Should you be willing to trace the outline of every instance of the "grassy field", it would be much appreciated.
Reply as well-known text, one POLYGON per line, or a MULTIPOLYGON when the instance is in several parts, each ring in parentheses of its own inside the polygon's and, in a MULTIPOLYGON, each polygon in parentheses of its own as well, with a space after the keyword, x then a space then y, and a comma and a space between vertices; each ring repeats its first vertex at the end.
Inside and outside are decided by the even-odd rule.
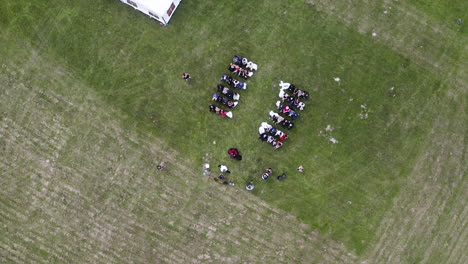
POLYGON ((316 1, 313 7, 304 1, 223 2, 206 0, 184 2, 167 28, 115 1, 79 2, 48 1, 0 3, 2 42, 1 98, 2 190, 1 207, 4 236, 0 239, 0 259, 9 262, 69 262, 266 263, 348 263, 356 261, 391 263, 462 263, 466 261, 466 179, 466 96, 468 60, 466 24, 456 25, 455 20, 463 17, 464 1, 452 1, 451 5, 425 1, 406 3, 386 1, 369 3, 365 1, 343 2, 316 1), (257 139, 257 128, 275 105, 280 80, 291 82, 311 92, 311 98, 282 150, 275 151, 257 139), (219 79, 234 54, 247 56, 259 65, 259 71, 248 81, 249 89, 241 92, 241 100, 232 120, 224 120, 208 112, 207 105, 219 79), (219 186, 201 174, 201 164, 207 160, 213 165, 226 162, 232 170, 233 189, 219 186), (266 166, 289 175, 286 181, 260 181, 260 174, 266 166), (227 158, 226 149, 233 146, 241 150, 245 160, 237 164, 227 158), (153 169, 160 160, 169 161, 169 169, 161 173, 153 169), (252 179, 256 187, 252 193, 245 192, 244 185, 252 179), (191 72, 194 78, 186 82, 179 77, 183 71, 191 72), (359 118, 363 104, 367 105, 368 119, 359 118), (306 168, 303 174, 294 171, 299 164, 306 168), (332 144, 326 136, 334 136, 340 143, 332 144), (335 129, 323 137, 327 124, 335 129), (332 80, 340 76, 340 84, 332 80))

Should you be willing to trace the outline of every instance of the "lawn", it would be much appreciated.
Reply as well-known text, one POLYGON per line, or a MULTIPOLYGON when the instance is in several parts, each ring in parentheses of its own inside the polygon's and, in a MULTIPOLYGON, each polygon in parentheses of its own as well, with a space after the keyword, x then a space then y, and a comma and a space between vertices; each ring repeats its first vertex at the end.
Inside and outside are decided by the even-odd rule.
MULTIPOLYGON (((178 153, 179 158, 192 161, 190 170, 201 176, 201 166, 207 155, 212 166, 225 162, 231 169, 235 188, 242 190, 247 182, 253 181, 255 189, 252 193, 272 206, 294 215, 327 238, 341 242, 358 255, 362 255, 375 240, 380 223, 407 182, 418 160, 428 148, 434 123, 434 116, 438 115, 441 102, 452 87, 440 72, 434 73, 432 68, 368 35, 360 33, 337 17, 318 10, 302 1, 184 1, 176 12, 169 26, 164 27, 117 1, 88 1, 68 2, 54 1, 18 1, 0 4, 0 27, 8 33, 30 42, 35 49, 56 61, 93 90, 106 104, 125 114, 111 114, 110 119, 122 120, 125 129, 143 134, 149 133, 165 142, 178 153), (274 108, 281 79, 311 92, 311 97, 283 147, 277 151, 257 139, 257 129, 261 122, 268 121, 268 112, 274 108), (248 82, 248 89, 240 92, 241 98, 232 120, 222 119, 207 111, 211 96, 234 53, 245 56, 257 63, 260 68, 248 82), (282 183, 273 178, 263 182, 260 178, 261 172, 268 167, 273 168, 275 176, 285 172, 288 176, 282 183), (229 147, 237 147, 245 157, 238 163, 228 159, 226 152, 229 147), (194 77, 187 82, 181 79, 181 73, 188 71, 194 77), (306 170, 301 174, 294 169, 302 164, 306 170), (368 119, 359 118, 362 111, 368 112, 368 119), (332 136, 340 142, 334 144, 327 139, 332 136), (324 131, 329 124, 334 131, 324 131), (338 83, 334 81, 335 76, 342 80, 338 83)), ((439 20, 447 14, 461 15, 459 6, 429 5, 417 0, 414 6, 439 20)), ((456 63, 467 53, 454 48, 447 56, 456 63)), ((70 87, 57 87, 57 92, 67 94, 70 87)), ((14 55, 4 51, 5 58, 14 55)), ((447 118, 456 118, 452 112, 447 118)), ((453 72, 451 67, 442 71, 453 72)))

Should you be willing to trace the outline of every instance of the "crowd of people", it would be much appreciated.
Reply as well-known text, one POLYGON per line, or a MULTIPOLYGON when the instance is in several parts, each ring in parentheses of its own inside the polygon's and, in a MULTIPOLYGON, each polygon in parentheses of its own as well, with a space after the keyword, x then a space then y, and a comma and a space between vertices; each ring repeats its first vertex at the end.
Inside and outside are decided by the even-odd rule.
MULTIPOLYGON (((294 84, 281 82, 280 83, 279 99, 276 103, 276 110, 268 112, 272 123, 262 122, 258 131, 260 140, 268 143, 275 149, 281 148, 290 135, 281 129, 292 130, 295 126, 295 122, 300 116, 299 112, 305 110, 306 102, 310 96, 309 92, 298 88, 294 84)), ((240 95, 236 90, 247 90, 247 82, 238 80, 232 76, 237 76, 245 80, 253 76, 258 67, 256 64, 241 56, 235 55, 228 68, 230 74, 223 74, 216 88, 217 92, 213 94, 212 99, 217 104, 210 104, 209 110, 223 117, 233 118, 232 112, 221 107, 226 107, 233 110, 239 103, 240 95)), ((231 173, 227 165, 217 165, 221 173, 213 178, 218 183, 231 186, 235 184, 228 179, 231 173)), ((242 157, 237 149, 232 148, 227 151, 231 159, 242 160, 242 157)), ((273 168, 267 168, 260 175, 262 180, 267 180, 273 173, 273 168)), ((252 180, 245 185, 247 190, 252 191, 255 187, 252 180)), ((275 178, 280 181, 286 179, 286 174, 284 172, 275 178)), ((204 174, 210 175, 208 163, 208 167, 203 169, 205 169, 204 174)), ((300 165, 296 171, 303 172, 304 168, 300 165)))
MULTIPOLYGON (((231 172, 227 165, 221 164, 217 166, 219 167, 220 174, 214 177, 213 180, 218 183, 225 185, 231 186, 235 186, 235 183, 229 180, 231 172)), ((227 151, 230 158, 238 161, 242 160, 242 156, 237 148, 231 148, 227 151)), ((261 174, 259 173, 261 180, 266 180, 272 176, 273 172, 273 168, 267 168, 261 174)), ((255 189, 254 183, 255 179, 251 178, 246 184, 246 188, 249 192, 255 189)), ((211 177, 212 173, 209 171, 210 165, 205 163, 203 166, 204 172, 203 174, 211 177)), ((284 180, 287 174, 283 173, 275 178, 280 181, 284 180)), ((302 173, 304 167, 300 166, 296 169, 302 173)), ((269 129, 266 126, 265 129, 269 129)))
MULTIPOLYGON (((217 176, 213 178, 218 183, 226 185, 232 186, 236 185, 234 183, 228 180, 227 174, 230 174, 231 172, 228 167, 227 165, 219 164, 218 167, 221 173, 217 176)), ((237 148, 231 148, 227 151, 231 159, 238 160, 242 160, 242 156, 237 148)), ((208 171, 211 165, 207 164, 206 163, 203 167, 205 171, 204 174, 206 175, 210 175, 212 174, 208 171)))
MULTIPOLYGON (((267 180, 273 173, 273 172, 272 168, 267 168, 261 175, 261 179, 263 180, 267 180)), ((246 189, 250 191, 254 189, 255 187, 252 180, 246 185, 246 189)), ((285 179, 287 174, 283 173, 275 178, 277 178, 277 180, 281 181, 285 179)))
MULTIPOLYGON (((228 74, 223 74, 220 81, 226 84, 227 86, 223 84, 217 84, 217 93, 214 93, 212 97, 212 101, 218 103, 219 107, 213 103, 209 107, 210 112, 216 113, 222 117, 227 117, 232 118, 233 116, 232 111, 225 110, 220 107, 226 107, 231 109, 237 106, 241 95, 234 90, 237 89, 243 90, 247 89, 247 82, 237 80, 228 74)), ((256 71, 258 68, 257 64, 253 63, 246 58, 236 55, 233 58, 232 63, 230 63, 228 69, 231 74, 238 76, 242 78, 247 79, 253 76, 253 71, 256 71)))
MULTIPOLYGON (((280 89, 279 95, 280 100, 276 102, 277 112, 271 110, 269 113, 270 118, 274 124, 290 130, 295 126, 294 120, 298 119, 300 115, 299 115, 298 111, 303 111, 306 105, 303 100, 307 100, 310 96, 308 92, 300 89, 289 83, 284 83, 282 80, 279 85, 280 89)), ((272 145, 276 149, 282 147, 285 140, 289 137, 288 134, 274 127, 266 122, 262 122, 259 128, 259 139, 272 145)))

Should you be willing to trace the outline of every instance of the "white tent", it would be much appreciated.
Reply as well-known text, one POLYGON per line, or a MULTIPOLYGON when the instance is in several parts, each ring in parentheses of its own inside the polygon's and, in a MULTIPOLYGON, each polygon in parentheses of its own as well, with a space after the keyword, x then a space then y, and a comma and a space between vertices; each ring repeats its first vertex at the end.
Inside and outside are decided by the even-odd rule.
POLYGON ((178 6, 181 0, 119 0, 122 2, 129 5, 138 10, 159 21, 164 25, 167 25, 175 10, 178 6))

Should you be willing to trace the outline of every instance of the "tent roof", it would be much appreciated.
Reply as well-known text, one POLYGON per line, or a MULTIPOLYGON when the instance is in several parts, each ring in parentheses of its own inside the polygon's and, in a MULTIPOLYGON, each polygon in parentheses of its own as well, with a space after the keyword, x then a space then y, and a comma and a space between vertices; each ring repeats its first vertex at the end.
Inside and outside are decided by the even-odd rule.
POLYGON ((160 13, 163 13, 168 10, 170 6, 173 2, 173 0, 140 0, 136 1, 139 2, 144 5, 147 9, 160 13))

